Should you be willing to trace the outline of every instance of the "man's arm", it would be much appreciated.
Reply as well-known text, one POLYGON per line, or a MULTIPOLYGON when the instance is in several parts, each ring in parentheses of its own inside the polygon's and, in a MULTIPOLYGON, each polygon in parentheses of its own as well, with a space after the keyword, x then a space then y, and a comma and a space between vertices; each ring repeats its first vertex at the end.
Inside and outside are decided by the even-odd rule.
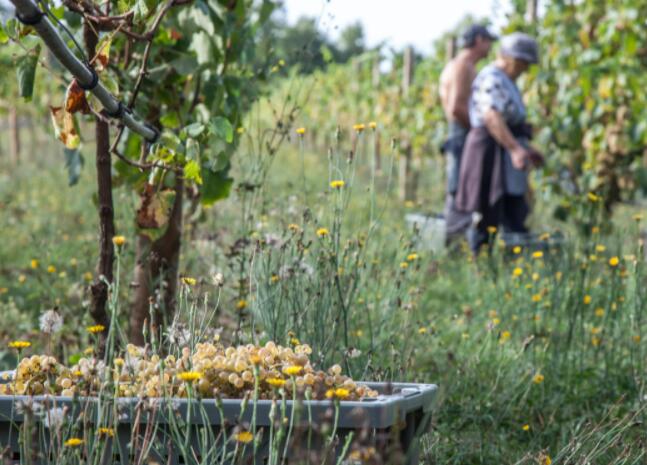
POLYGON ((471 85, 474 78, 474 74, 470 67, 464 64, 457 63, 454 68, 451 78, 450 92, 448 98, 448 111, 451 117, 460 123, 464 128, 470 128, 469 113, 469 102, 471 91, 471 85))

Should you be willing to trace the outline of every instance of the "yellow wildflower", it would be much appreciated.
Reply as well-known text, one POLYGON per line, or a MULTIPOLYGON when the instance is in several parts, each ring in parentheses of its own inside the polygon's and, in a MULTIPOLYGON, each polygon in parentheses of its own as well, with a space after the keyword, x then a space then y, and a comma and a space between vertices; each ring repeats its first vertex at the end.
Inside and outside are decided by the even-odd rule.
POLYGON ((552 460, 550 456, 546 455, 544 457, 542 465, 552 465, 552 460))
POLYGON ((245 128, 243 127, 238 127, 237 129, 237 133, 240 135, 244 133, 245 132, 245 128))
POLYGON ((504 344, 506 342, 511 338, 511 334, 510 331, 503 331, 500 336, 499 341, 500 344, 504 344))
POLYGON ((53 265, 49 265, 47 268, 47 272, 52 274, 56 272, 56 267, 53 265))
POLYGON ((77 447, 81 446, 84 442, 82 439, 78 438, 70 438, 64 442, 64 446, 67 447, 77 447))
POLYGON ((361 123, 359 123, 353 125, 353 129, 359 133, 361 133, 365 128, 365 124, 361 123))
POLYGON ((331 389, 327 390, 326 394, 326 398, 330 399, 335 398, 339 399, 343 399, 347 398, 350 394, 349 390, 348 390, 344 388, 339 388, 335 389, 331 389))
POLYGON ((597 226, 593 226, 591 229, 592 234, 598 234, 600 232, 600 228, 597 226))
POLYGON ((253 442, 254 437, 252 433, 248 431, 243 431, 236 433, 234 436, 235 441, 246 444, 251 442, 252 440, 253 442))
POLYGON ((591 303, 592 299, 590 295, 585 295, 583 298, 583 302, 585 305, 589 305, 591 303))
POLYGON ((619 263, 619 258, 616 256, 609 258, 609 265, 613 267, 616 267, 619 263))
POLYGON ((488 226, 487 228, 487 232, 492 235, 493 233, 494 235, 497 231, 497 227, 495 226, 488 226))
POLYGON ((316 235, 319 237, 325 237, 329 235, 329 230, 326 228, 319 228, 318 230, 317 228, 316 235))
POLYGON ((641 214, 634 214, 632 217, 634 221, 639 222, 643 219, 643 215, 641 214))
POLYGON ((532 379, 533 383, 537 384, 541 384, 544 380, 545 379, 544 375, 540 373, 536 373, 533 377, 532 379))
POLYGON ((591 330, 591 334, 596 335, 601 333, 602 332, 602 328, 600 327, 592 327, 591 330))
POLYGON ((187 372, 182 372, 177 375, 177 377, 181 380, 185 382, 194 382, 198 380, 202 377, 202 373, 194 371, 185 371, 187 372))
POLYGON ((278 378, 269 378, 265 380, 270 386, 278 388, 279 387, 283 387, 286 383, 286 381, 282 379, 278 378))
POLYGON ((400 268, 403 269, 404 269, 408 268, 409 264, 410 263, 405 262, 401 262, 400 264, 400 268))
POLYGON ((9 342, 8 346, 11 348, 17 349, 19 350, 23 349, 28 348, 32 345, 31 342, 22 340, 15 340, 17 341, 13 341, 9 342))
POLYGON ((592 192, 589 192, 587 195, 588 199, 592 202, 596 202, 600 201, 600 197, 592 192))
POLYGON ((114 245, 119 247, 124 245, 126 241, 126 240, 125 236, 121 235, 117 235, 113 237, 112 241, 114 245))
POLYGON ((21 282, 21 284, 25 282, 27 278, 26 275, 22 274, 20 276, 19 274, 18 280, 20 284, 21 282))
POLYGON ((413 261, 417 260, 419 257, 417 253, 412 253, 407 256, 406 260, 410 262, 413 261))
POLYGON ((599 337, 595 336, 594 335, 591 339, 591 343, 594 347, 598 347, 599 346, 601 341, 599 337))
POLYGON ((303 368, 303 367, 298 365, 294 365, 292 366, 284 367, 282 370, 283 373, 289 376, 294 376, 298 375, 302 372, 303 368))
POLYGON ((85 272, 83 275, 83 279, 88 282, 92 281, 93 277, 93 274, 90 272, 85 272))
POLYGON ((522 426, 522 430, 525 431, 529 431, 530 429, 530 428, 529 424, 525 424, 522 426))
POLYGON ((514 246, 513 249, 513 253, 516 254, 520 254, 522 250, 522 247, 520 246, 514 246))
POLYGON ((183 276, 182 281, 185 285, 192 286, 196 285, 197 281, 195 278, 189 277, 184 277, 183 276))
POLYGON ((536 259, 540 259, 544 257, 543 251, 535 251, 534 253, 533 251, 532 257, 536 259))
POLYGON ((105 427, 100 427, 97 432, 100 437, 114 437, 114 430, 113 428, 105 427))
POLYGON ((31 268, 33 269, 37 269, 39 266, 39 261, 36 259, 32 259, 30 263, 31 268))
POLYGON ((531 299, 533 300, 531 301, 536 303, 541 301, 542 299, 542 298, 541 294, 534 294, 531 299))
POLYGON ((637 344, 641 342, 641 336, 639 335, 633 335, 632 338, 633 341, 637 344))
POLYGON ((350 394, 349 390, 344 388, 339 388, 335 389, 335 397, 340 398, 338 399, 343 399, 347 398, 350 394))
POLYGON ((295 232, 295 233, 300 231, 300 226, 296 224, 292 223, 288 225, 288 229, 293 232, 295 232))
POLYGON ((377 128, 377 123, 375 121, 371 121, 370 123, 369 121, 369 127, 374 130, 377 128))
POLYGON ((604 309, 602 308, 597 308, 595 311, 595 315, 598 317, 603 317, 605 313, 604 309))
POLYGON ((300 127, 302 128, 297 128, 296 131, 297 134, 302 136, 303 135, 305 134, 306 130, 304 127, 300 127))
POLYGON ((425 327, 421 327, 418 329, 418 333, 421 334, 425 334, 427 332, 427 328, 425 327))
POLYGON ((330 187, 334 189, 340 189, 344 187, 345 186, 345 182, 342 180, 334 180, 330 182, 330 187))
POLYGON ((89 326, 86 328, 88 332, 92 334, 96 334, 102 332, 106 329, 104 325, 98 324, 97 325, 89 326))
POLYGON ((247 301, 243 299, 240 299, 236 304, 236 309, 240 311, 245 309, 248 305, 247 301))

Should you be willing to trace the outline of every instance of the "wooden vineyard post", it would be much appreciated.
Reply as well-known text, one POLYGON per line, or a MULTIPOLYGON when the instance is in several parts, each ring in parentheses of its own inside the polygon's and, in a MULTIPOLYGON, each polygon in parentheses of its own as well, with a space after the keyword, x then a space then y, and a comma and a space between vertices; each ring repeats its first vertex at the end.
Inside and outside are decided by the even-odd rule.
MULTIPOLYGON (((372 62, 372 85, 375 97, 379 96, 381 76, 380 69, 380 57, 378 52, 372 62)), ((375 129, 374 138, 374 168, 376 173, 381 173, 382 168, 382 164, 380 146, 380 134, 379 130, 375 129)), ((374 101, 374 111, 377 106, 377 101, 374 101)))
MULTIPOLYGON (((406 133, 402 140, 402 152, 399 161, 399 175, 398 179, 399 195, 400 199, 406 201, 416 201, 416 176, 413 169, 413 157, 411 140, 406 133)), ((406 100, 409 94, 410 88, 413 80, 415 55, 413 47, 409 46, 404 49, 403 63, 402 100, 406 105, 406 100)))
POLYGON ((527 0, 527 18, 529 23, 534 24, 537 22, 538 16, 538 0, 527 0))
POLYGON ((9 110, 9 121, 10 143, 10 147, 11 161, 16 164, 19 162, 21 149, 20 129, 19 122, 18 114, 15 106, 11 106, 9 110))

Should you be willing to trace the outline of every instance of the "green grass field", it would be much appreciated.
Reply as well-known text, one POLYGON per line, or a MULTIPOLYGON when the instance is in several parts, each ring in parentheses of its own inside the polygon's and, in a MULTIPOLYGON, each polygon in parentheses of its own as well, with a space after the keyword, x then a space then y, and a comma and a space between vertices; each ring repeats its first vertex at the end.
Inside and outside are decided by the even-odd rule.
MULTIPOLYGON (((439 210, 442 199, 442 167, 437 159, 423 165, 418 202, 412 205, 397 200, 395 160, 383 154, 382 171, 372 174, 371 132, 366 132, 351 163, 344 142, 329 155, 300 146, 299 139, 283 147, 257 189, 236 189, 230 198, 209 209, 190 212, 182 248, 181 275, 198 280, 190 291, 191 300, 214 310, 223 341, 289 342, 294 337, 313 346, 313 359, 323 367, 339 362, 355 379, 413 381, 439 384, 441 393, 434 411, 433 432, 425 438, 424 464, 516 463, 638 464, 646 461, 647 356, 643 249, 639 242, 640 223, 628 219, 632 212, 623 212, 614 228, 582 238, 563 226, 539 217, 546 207, 540 204, 532 220, 541 230, 567 229, 568 237, 562 248, 507 250, 493 237, 493 253, 474 260, 463 250, 437 254, 422 249, 404 223, 405 212, 439 210), (225 278, 222 290, 212 280, 218 272, 225 278), (342 188, 329 187, 333 180, 344 180, 342 188)), ((95 271, 97 215, 94 202, 94 168, 89 155, 79 186, 68 188, 59 153, 34 152, 16 167, 3 160, 0 170, 0 303, 2 347, 15 338, 33 341, 32 353, 50 350, 63 361, 83 352, 92 342, 84 327, 92 323, 87 311, 87 284, 95 271), (55 307, 64 316, 65 328, 52 342, 39 333, 38 319, 42 312, 55 307)), ((119 317, 126 325, 135 233, 132 219, 138 200, 116 188, 115 197, 117 231, 127 238, 119 257, 119 317)), ((268 161, 242 147, 234 169, 238 187, 258 174, 268 161)), ((15 367, 15 355, 8 349, 0 349, 1 368, 15 367)))

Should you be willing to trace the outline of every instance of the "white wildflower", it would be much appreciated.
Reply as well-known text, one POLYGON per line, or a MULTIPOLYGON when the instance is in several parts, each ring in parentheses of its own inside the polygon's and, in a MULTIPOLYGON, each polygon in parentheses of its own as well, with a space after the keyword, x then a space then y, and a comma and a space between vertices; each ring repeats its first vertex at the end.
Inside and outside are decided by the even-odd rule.
POLYGON ((45 427, 56 431, 60 430, 64 423, 66 418, 66 413, 64 409, 59 407, 55 407, 57 408, 52 408, 45 412, 44 415, 43 423, 45 427))
POLYGON ((224 277, 222 273, 218 272, 212 276, 212 281, 214 285, 218 287, 222 287, 224 283, 224 277))
POLYGON ((39 319, 40 329, 43 333, 51 335, 60 331, 62 327, 63 323, 63 319, 59 313, 54 310, 48 310, 42 314, 39 319))

